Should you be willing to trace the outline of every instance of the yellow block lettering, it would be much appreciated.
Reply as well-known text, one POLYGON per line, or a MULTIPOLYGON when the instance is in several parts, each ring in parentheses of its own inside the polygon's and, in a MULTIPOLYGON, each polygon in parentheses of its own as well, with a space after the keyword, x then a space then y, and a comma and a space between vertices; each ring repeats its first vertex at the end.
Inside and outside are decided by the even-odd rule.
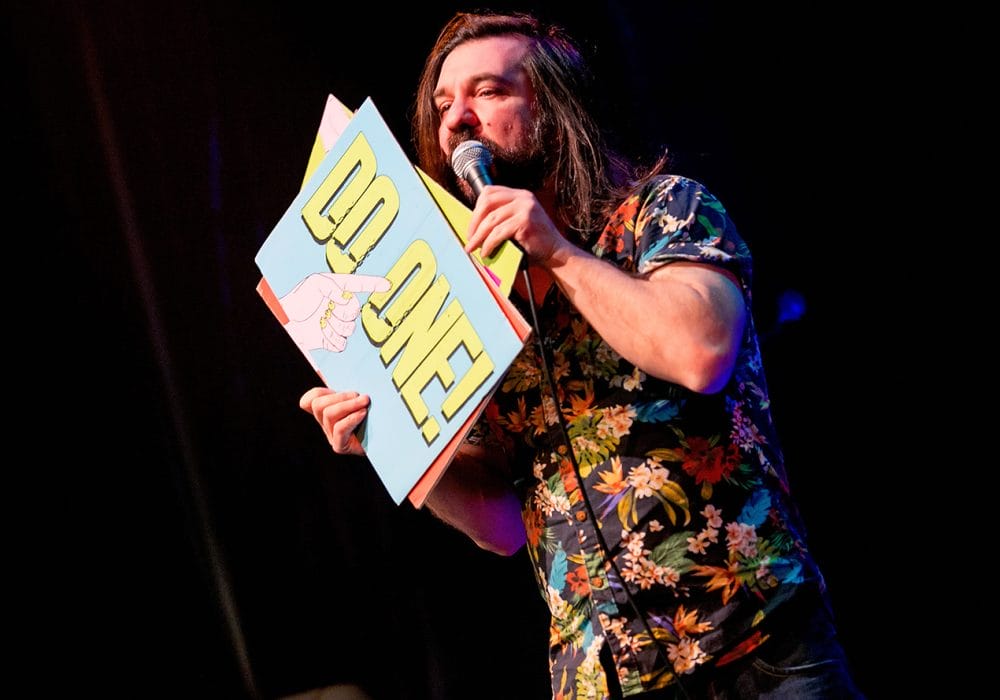
POLYGON ((388 291, 371 293, 361 311, 362 325, 369 339, 376 345, 384 343, 432 284, 437 270, 435 256, 426 241, 418 239, 413 241, 385 276, 391 283, 388 291), (380 318, 379 313, 385 308, 384 318, 380 318))
POLYGON ((447 336, 439 346, 444 348, 448 355, 461 344, 474 362, 456 386, 446 397, 441 406, 445 418, 450 420, 463 406, 494 371, 495 366, 488 354, 484 350, 483 343, 469 321, 465 314, 454 325, 447 336))
POLYGON ((349 274, 354 272, 364 258, 388 230, 399 210, 399 195, 393 183, 387 175, 375 176, 377 168, 376 157, 363 133, 358 135, 306 202, 301 213, 303 221, 317 243, 325 243, 327 264, 332 272, 349 274))
POLYGON ((436 419, 428 417, 429 411, 421 395, 436 375, 445 391, 450 390, 455 383, 455 374, 448 360, 460 345, 465 347, 474 364, 442 404, 442 412, 446 419, 450 419, 468 399, 475 390, 493 370, 493 363, 483 350, 481 341, 464 312, 440 342, 435 346, 400 389, 400 394, 416 423, 420 427, 425 440, 429 445, 439 435, 440 429, 436 419))
POLYGON ((437 278, 432 286, 397 328, 382 347, 380 353, 383 363, 387 366, 400 351, 405 348, 402 356, 393 371, 392 379, 395 386, 399 388, 464 312, 457 298, 451 301, 444 313, 440 313, 450 289, 447 279, 442 275, 437 278))
POLYGON ((363 133, 358 135, 306 203, 301 212, 303 221, 317 242, 324 243, 330 238, 348 212, 375 178, 376 168, 376 157, 363 133))
POLYGON ((327 242, 325 257, 332 272, 349 274, 354 272, 364 258, 386 233, 399 211, 399 195, 389 176, 379 175, 362 194, 356 205, 348 213, 338 227, 333 239, 327 242), (353 241, 346 255, 340 251, 349 241, 353 241))

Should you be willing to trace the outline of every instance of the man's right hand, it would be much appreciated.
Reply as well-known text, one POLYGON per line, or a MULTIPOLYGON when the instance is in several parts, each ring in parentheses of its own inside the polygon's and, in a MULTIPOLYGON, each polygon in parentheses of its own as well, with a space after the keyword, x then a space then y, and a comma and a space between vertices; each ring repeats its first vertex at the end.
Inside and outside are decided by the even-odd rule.
POLYGON ((326 387, 315 387, 304 393, 298 402, 301 409, 313 415, 335 453, 362 456, 366 454, 364 449, 354 432, 367 416, 370 396, 354 392, 337 392, 326 387))

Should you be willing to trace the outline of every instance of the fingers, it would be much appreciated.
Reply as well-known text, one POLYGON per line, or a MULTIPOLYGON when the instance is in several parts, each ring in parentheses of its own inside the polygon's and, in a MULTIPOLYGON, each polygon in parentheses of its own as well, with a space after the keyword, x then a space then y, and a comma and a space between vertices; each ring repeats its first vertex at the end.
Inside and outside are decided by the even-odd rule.
POLYGON ((324 324, 321 324, 323 333, 326 337, 331 339, 336 336, 345 339, 353 334, 356 324, 353 320, 343 321, 333 315, 326 319, 324 324))
POLYGON ((502 243, 509 239, 515 239, 516 228, 505 223, 493 228, 486 236, 480 245, 480 255, 484 258, 490 257, 502 243))
POLYGON ((353 322, 358 316, 360 312, 360 305, 355 296, 351 295, 349 300, 342 300, 342 302, 333 304, 331 308, 331 315, 340 320, 346 322, 353 322))
POLYGON ((349 291, 336 294, 330 299, 319 323, 322 336, 322 346, 326 351, 341 352, 346 348, 347 339, 354 333, 356 326, 355 320, 360 312, 360 306, 356 296, 349 291))
POLYGON ((355 433, 367 416, 367 409, 361 409, 323 429, 328 434, 328 441, 335 452, 339 454, 354 454, 361 455, 365 453, 355 433))
POLYGON ((485 189, 478 199, 471 218, 465 247, 465 251, 470 253, 479 248, 483 258, 491 257, 502 243, 508 240, 518 241, 521 236, 525 235, 532 220, 532 210, 539 206, 536 198, 530 192, 499 186, 492 186, 485 189))
POLYGON ((498 204, 496 196, 491 192, 484 191, 479 197, 473 210, 468 229, 465 251, 470 253, 481 247, 486 237, 498 224, 501 216, 497 209, 498 204))
POLYGON ((338 392, 324 387, 317 387, 306 392, 300 399, 300 407, 307 412, 312 413, 317 420, 322 423, 326 420, 335 422, 355 411, 367 408, 370 402, 370 396, 353 391, 338 392))
POLYGON ((300 408, 312 414, 321 427, 330 445, 336 453, 363 455, 364 450, 354 433, 367 416, 367 410, 370 403, 370 396, 354 392, 337 392, 324 387, 309 389, 299 400, 300 408))
POLYGON ((336 281, 345 292, 381 292, 389 290, 391 286, 390 280, 380 276, 356 274, 342 275, 337 275, 336 281))
POLYGON ((343 352, 346 347, 347 337, 328 332, 322 339, 322 349, 332 352, 343 352))
POLYGON ((299 407, 303 410, 309 413, 312 413, 312 405, 315 400, 321 396, 333 393, 333 391, 326 387, 314 387, 305 392, 299 400, 299 407))

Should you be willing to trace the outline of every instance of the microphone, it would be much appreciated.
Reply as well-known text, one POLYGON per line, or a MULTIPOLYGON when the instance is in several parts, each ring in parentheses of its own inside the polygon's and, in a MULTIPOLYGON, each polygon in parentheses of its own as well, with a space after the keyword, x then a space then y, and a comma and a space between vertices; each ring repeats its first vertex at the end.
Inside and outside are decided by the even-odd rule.
MULTIPOLYGON (((461 143, 452 151, 451 162, 454 173, 469 184, 477 200, 485 186, 493 184, 489 171, 489 167, 492 163, 492 154, 484 144, 476 140, 466 140, 461 143)), ((518 243, 510 239, 507 243, 520 252, 519 269, 521 269, 530 288, 530 282, 527 278, 527 257, 518 243)))
POLYGON ((468 140, 459 144, 454 150, 451 157, 451 164, 456 175, 464 180, 469 184, 477 199, 485 186, 492 184, 492 179, 489 173, 489 167, 492 163, 492 155, 482 142, 475 140, 468 140))

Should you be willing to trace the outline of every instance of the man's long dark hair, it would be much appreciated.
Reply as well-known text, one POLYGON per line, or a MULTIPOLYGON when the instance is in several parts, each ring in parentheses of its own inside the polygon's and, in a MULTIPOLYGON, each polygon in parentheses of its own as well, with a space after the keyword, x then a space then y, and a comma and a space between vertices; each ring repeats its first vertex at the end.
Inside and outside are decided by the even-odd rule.
POLYGON ((545 24, 528 14, 457 13, 442 29, 426 61, 416 93, 412 122, 413 140, 420 168, 440 183, 455 182, 450 165, 438 142, 440 119, 433 96, 444 60, 455 47, 471 40, 497 36, 517 35, 526 37, 530 44, 523 66, 536 94, 535 116, 540 119, 548 174, 554 184, 558 222, 577 232, 586 242, 599 233, 606 218, 628 187, 660 170, 665 163, 663 158, 641 179, 630 162, 609 147, 599 126, 591 115, 587 105, 592 76, 577 46, 561 27, 545 24))

